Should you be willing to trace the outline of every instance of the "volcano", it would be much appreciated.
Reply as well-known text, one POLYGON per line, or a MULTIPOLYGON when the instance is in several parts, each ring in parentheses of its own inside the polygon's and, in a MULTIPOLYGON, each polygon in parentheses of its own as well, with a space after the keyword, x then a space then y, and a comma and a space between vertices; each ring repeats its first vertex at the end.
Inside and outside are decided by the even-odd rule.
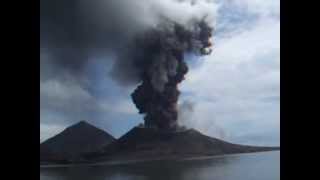
POLYGON ((81 158, 81 154, 89 152, 94 152, 106 145, 114 141, 116 139, 106 132, 84 121, 80 121, 80 122, 71 126, 67 128, 63 131, 55 136, 47 140, 40 144, 40 162, 46 162, 67 163, 71 161, 77 161, 81 158))
POLYGON ((161 131, 154 128, 147 128, 135 127, 117 140, 106 146, 98 152, 87 154, 86 157, 89 161, 100 162, 98 161, 129 160, 145 160, 187 158, 193 158, 207 156, 211 156, 227 154, 244 153, 278 150, 281 148, 279 147, 263 147, 242 145, 230 143, 219 139, 207 136, 194 129, 175 131, 161 131))

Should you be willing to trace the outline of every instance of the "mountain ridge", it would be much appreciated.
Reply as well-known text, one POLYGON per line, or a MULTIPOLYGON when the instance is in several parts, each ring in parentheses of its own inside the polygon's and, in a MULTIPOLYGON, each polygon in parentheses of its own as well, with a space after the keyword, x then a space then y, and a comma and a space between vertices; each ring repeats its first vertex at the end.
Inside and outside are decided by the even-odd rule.
POLYGON ((150 128, 145 128, 135 127, 115 141, 105 146, 101 151, 93 153, 86 154, 86 159, 92 162, 97 161, 130 160, 168 158, 201 157, 199 156, 211 156, 227 154, 244 153, 278 150, 281 147, 266 147, 254 146, 235 144, 205 135, 194 129, 190 129, 182 131, 169 132, 165 132, 150 128))
POLYGON ((83 153, 95 151, 105 145, 115 141, 115 139, 113 136, 99 128, 96 127, 90 124, 85 121, 81 121, 68 127, 58 134, 48 139, 40 144, 40 161, 69 161, 75 159, 79 159, 83 153))

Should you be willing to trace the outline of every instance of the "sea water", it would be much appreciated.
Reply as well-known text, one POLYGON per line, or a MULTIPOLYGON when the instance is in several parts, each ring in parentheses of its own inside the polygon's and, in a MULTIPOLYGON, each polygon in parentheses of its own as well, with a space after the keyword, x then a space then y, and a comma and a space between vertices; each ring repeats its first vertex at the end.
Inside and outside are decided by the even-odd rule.
POLYGON ((242 154, 228 155, 209 158, 186 160, 164 160, 144 162, 123 165, 119 165, 81 166, 40 168, 40 180, 280 180, 280 151, 272 151, 270 152, 265 152, 242 154))

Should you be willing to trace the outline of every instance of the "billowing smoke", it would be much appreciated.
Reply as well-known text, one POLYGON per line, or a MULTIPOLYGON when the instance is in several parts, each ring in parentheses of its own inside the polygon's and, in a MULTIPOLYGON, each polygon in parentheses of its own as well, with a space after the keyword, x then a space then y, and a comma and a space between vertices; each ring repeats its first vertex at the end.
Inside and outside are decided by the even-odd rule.
POLYGON ((58 78, 66 73, 79 81, 82 87, 86 74, 85 68, 92 56, 106 56, 115 55, 116 57, 113 61, 113 67, 110 74, 113 79, 123 85, 139 85, 132 94, 132 99, 141 114, 145 114, 145 125, 166 129, 176 128, 177 124, 177 101, 179 96, 178 85, 183 79, 188 70, 184 57, 185 53, 192 53, 202 56, 210 53, 212 27, 214 22, 215 4, 210 0, 141 0, 137 1, 129 0, 54 0, 42 0, 40 11, 41 15, 40 22, 41 53, 45 53, 47 59, 41 59, 41 65, 49 64, 54 68, 55 72, 48 75, 48 71, 42 73, 40 78, 58 78))
POLYGON ((158 27, 151 29, 136 37, 129 52, 130 56, 126 55, 123 60, 118 61, 131 62, 130 67, 134 69, 141 83, 132 94, 132 99, 140 113, 145 114, 145 125, 149 127, 156 127, 162 129, 176 129, 178 116, 177 107, 177 103, 179 95, 178 84, 184 80, 184 76, 188 71, 188 67, 184 60, 184 53, 194 53, 198 55, 205 55, 211 53, 211 44, 210 39, 212 35, 212 28, 203 20, 191 22, 190 27, 184 26, 175 22, 167 20, 158 27))
POLYGON ((218 138, 227 140, 229 137, 228 133, 226 132, 224 128, 217 123, 215 116, 215 114, 211 114, 209 118, 205 115, 208 114, 203 112, 204 108, 202 106, 193 101, 188 100, 184 100, 178 104, 178 122, 180 127, 184 127, 181 129, 193 128, 201 130, 204 133, 218 138))
POLYGON ((189 126, 189 122, 193 122, 194 117, 195 105, 192 101, 186 100, 179 104, 178 105, 178 120, 180 127, 181 125, 185 126, 189 126))

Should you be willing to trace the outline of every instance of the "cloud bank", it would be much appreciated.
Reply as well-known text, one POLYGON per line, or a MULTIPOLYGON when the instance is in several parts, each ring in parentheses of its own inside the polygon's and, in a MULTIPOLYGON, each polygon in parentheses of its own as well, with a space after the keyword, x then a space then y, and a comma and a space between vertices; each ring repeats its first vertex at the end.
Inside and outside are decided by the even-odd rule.
POLYGON ((218 13, 216 38, 215 47, 213 53, 198 64, 187 76, 187 80, 181 85, 181 89, 185 92, 183 99, 194 103, 194 109, 192 115, 195 121, 186 120, 182 123, 187 126, 200 129, 206 134, 223 138, 235 142, 240 143, 264 145, 279 145, 280 127, 280 38, 279 1, 266 2, 248 1, 238 1, 222 2, 218 13))

